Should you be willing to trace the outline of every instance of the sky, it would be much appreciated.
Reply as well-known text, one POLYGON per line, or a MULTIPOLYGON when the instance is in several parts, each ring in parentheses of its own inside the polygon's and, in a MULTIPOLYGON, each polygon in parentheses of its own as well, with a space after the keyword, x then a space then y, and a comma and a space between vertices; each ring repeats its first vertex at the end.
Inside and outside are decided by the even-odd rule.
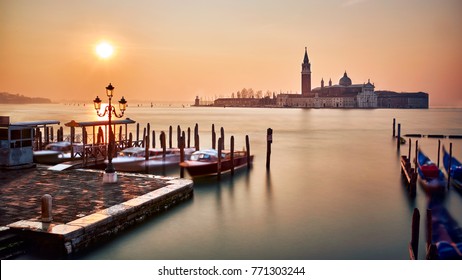
POLYGON ((123 95, 128 101, 169 102, 182 101, 193 103, 195 96, 212 98, 226 96, 245 88, 264 91, 301 93, 301 68, 305 47, 307 47, 312 70, 312 88, 320 86, 321 79, 337 84, 346 70, 353 83, 373 82, 377 90, 391 90, 401 92, 423 91, 430 94, 430 106, 462 107, 462 92, 460 84, 462 80, 462 0, 327 0, 323 1, 307 0, 164 0, 125 1, 93 0, 68 1, 56 0, 0 0, 0 91, 34 97, 45 97, 57 102, 77 100, 90 102, 98 95, 104 95, 106 86, 110 83, 115 87, 114 95, 117 99, 123 95), (95 51, 97 44, 104 40, 114 47, 113 55, 105 59, 98 57, 95 51))

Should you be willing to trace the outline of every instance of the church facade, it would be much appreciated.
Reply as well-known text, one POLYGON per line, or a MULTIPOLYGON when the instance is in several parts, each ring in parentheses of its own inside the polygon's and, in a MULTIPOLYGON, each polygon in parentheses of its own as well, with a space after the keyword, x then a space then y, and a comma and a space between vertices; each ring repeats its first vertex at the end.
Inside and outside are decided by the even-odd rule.
POLYGON ((353 84, 351 78, 348 76, 346 70, 338 84, 333 85, 330 79, 326 87, 323 78, 321 81, 321 86, 311 89, 311 64, 309 61, 307 48, 305 48, 301 74, 301 94, 278 94, 276 102, 278 107, 320 108, 428 108, 428 94, 420 92, 418 93, 399 93, 388 91, 375 92, 375 86, 369 80, 361 84, 353 84))

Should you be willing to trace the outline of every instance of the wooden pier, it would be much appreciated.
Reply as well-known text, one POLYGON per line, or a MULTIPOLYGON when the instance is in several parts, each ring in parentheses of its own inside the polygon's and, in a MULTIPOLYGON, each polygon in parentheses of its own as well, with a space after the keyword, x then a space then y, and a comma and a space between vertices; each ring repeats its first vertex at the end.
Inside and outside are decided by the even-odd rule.
MULTIPOLYGON (((401 169, 401 173, 405 181, 408 188, 408 191, 409 195, 414 197, 416 195, 416 191, 417 177, 418 176, 416 168, 412 168, 411 157, 411 153, 412 143, 409 139, 409 148, 408 155, 401 155, 400 161, 401 169)), ((416 151, 418 146, 418 142, 416 140, 416 151)))

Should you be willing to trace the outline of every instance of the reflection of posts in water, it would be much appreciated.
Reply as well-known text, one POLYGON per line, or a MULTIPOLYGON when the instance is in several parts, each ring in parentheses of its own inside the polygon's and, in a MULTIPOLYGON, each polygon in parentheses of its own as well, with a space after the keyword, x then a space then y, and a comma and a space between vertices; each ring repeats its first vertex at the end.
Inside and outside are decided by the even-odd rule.
POLYGON ((418 209, 414 207, 414 210, 412 218, 412 223, 411 240, 409 245, 410 257, 413 261, 418 259, 418 248, 419 240, 420 220, 420 213, 418 209))
POLYGON ((427 236, 426 241, 426 259, 429 260, 433 260, 438 258, 438 253, 436 245, 432 241, 433 234, 432 229, 432 210, 427 208, 426 227, 427 236))
POLYGON ((431 247, 432 249, 432 211, 431 209, 427 209, 426 216, 426 251, 427 249, 426 255, 426 259, 432 259, 432 255, 433 253, 431 247))

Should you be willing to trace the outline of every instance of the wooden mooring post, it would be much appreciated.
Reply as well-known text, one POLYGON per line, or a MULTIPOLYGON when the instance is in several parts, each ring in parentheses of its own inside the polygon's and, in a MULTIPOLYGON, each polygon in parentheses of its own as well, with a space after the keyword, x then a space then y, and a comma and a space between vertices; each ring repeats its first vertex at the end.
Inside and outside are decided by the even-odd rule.
POLYGON ((166 154, 166 136, 164 131, 162 131, 160 135, 160 144, 163 151, 162 157, 165 162, 166 154))
POLYGON ((247 168, 250 169, 251 165, 250 148, 250 142, 249 137, 247 134, 245 138, 246 139, 246 143, 247 159, 247 168))
POLYGON ((216 125, 212 124, 212 149, 216 149, 216 137, 215 126, 216 125))
POLYGON ((177 125, 177 147, 179 148, 181 144, 181 138, 180 140, 181 136, 181 131, 182 133, 180 125, 177 125))
POLYGON ((137 123, 136 128, 136 140, 137 144, 139 141, 139 133, 140 125, 141 124, 137 123))
POLYGON ((46 194, 41 197, 41 221, 44 222, 48 223, 52 221, 52 196, 48 194, 46 194))
POLYGON ((149 135, 148 133, 145 137, 144 141, 145 145, 145 172, 148 173, 149 171, 149 164, 147 164, 147 162, 149 159, 149 141, 150 143, 149 139, 149 135))
POLYGON ((417 173, 415 169, 410 166, 412 166, 411 161, 411 155, 412 143, 409 139, 409 145, 408 156, 401 156, 400 165, 401 163, 401 172, 406 182, 406 184, 408 188, 409 195, 413 197, 416 195, 417 173))
MULTIPOLYGON (((183 132, 179 139, 180 157, 180 163, 184 162, 185 160, 185 155, 184 151, 185 145, 185 136, 184 132, 183 132)), ((184 178, 184 167, 180 165, 180 178, 184 178)))
POLYGON ((200 147, 199 142, 199 138, 198 125, 196 122, 194 130, 194 143, 195 149, 197 152, 200 148, 198 147, 200 147))
POLYGON ((225 148, 224 141, 225 137, 224 133, 224 129, 222 126, 220 129, 220 135, 222 136, 220 136, 222 140, 222 150, 226 149, 225 148))
POLYGON ((438 154, 437 159, 437 166, 439 169, 440 165, 440 158, 441 144, 441 140, 438 140, 438 149, 437 156, 438 154))
POLYGON ((412 219, 411 236, 411 240, 409 244, 409 248, 410 258, 412 260, 417 260, 418 258, 418 249, 419 241, 420 221, 420 213, 418 209, 414 208, 412 219))
POLYGON ((393 118, 393 139, 396 135, 395 130, 396 123, 396 120, 397 119, 393 118))
POLYGON ((231 136, 230 139, 230 155, 231 171, 231 175, 234 175, 234 168, 235 170, 234 161, 234 136, 231 136))
POLYGON ((270 128, 268 128, 267 131, 267 145, 266 162, 266 169, 269 170, 270 168, 271 150, 271 146, 273 138, 272 139, 273 130, 270 128))
POLYGON ((169 148, 172 148, 172 135, 173 131, 172 126, 169 126, 169 148))
POLYGON ((449 191, 451 179, 451 174, 452 168, 451 170, 452 160, 452 143, 451 141, 449 148, 449 166, 448 170, 447 174, 448 172, 447 188, 449 191))
POLYGON ((401 141, 401 125, 402 124, 398 123, 398 127, 397 138, 397 147, 398 151, 400 149, 401 141))
POLYGON ((223 143, 223 139, 220 137, 218 140, 218 150, 217 161, 218 159, 217 168, 217 174, 218 180, 220 179, 221 175, 221 163, 222 159, 221 158, 223 143))

